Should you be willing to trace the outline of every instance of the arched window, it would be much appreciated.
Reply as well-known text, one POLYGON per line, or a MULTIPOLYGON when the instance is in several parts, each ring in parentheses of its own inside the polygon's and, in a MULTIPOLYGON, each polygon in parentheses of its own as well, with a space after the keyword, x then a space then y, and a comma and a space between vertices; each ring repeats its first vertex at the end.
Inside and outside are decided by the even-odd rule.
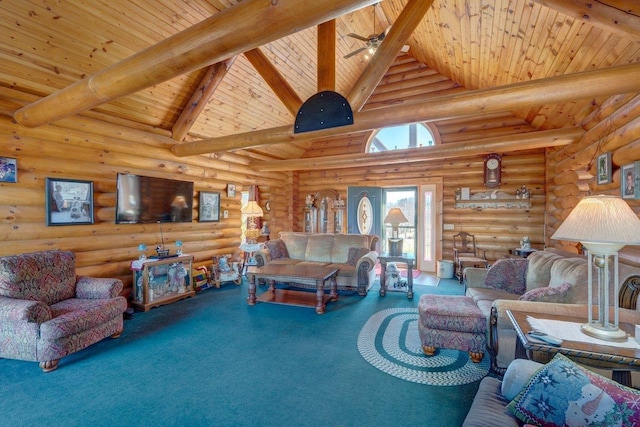
POLYGON ((408 124, 383 128, 374 132, 369 140, 367 152, 371 153, 423 147, 436 145, 437 137, 435 132, 425 124, 419 123, 408 124))

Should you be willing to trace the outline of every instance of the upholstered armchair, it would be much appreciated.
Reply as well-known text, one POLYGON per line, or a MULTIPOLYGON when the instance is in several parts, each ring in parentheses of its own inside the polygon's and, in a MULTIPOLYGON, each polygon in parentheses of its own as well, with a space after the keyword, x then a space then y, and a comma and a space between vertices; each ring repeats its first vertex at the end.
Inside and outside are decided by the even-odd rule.
POLYGON ((123 330, 123 313, 127 307, 126 299, 119 295, 123 286, 121 280, 76 276, 75 263, 75 253, 66 251, 52 250, 4 257, 0 257, 0 357, 38 362, 45 373, 57 369, 60 358, 85 348, 109 336, 118 338, 123 330))

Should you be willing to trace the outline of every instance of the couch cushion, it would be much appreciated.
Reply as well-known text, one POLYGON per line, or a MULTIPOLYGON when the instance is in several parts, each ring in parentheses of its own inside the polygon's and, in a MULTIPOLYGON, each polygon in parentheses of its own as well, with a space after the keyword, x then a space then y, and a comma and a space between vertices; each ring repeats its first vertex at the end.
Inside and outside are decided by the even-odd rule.
POLYGON ((76 280, 75 263, 75 254, 69 251, 51 250, 4 257, 0 257, 0 295, 12 298, 41 301, 49 305, 75 296, 75 284, 76 280))
POLYGON ((305 253, 305 260, 308 261, 327 262, 327 263, 332 261, 331 257, 331 253, 334 242, 334 236, 327 234, 316 234, 308 236, 307 245, 305 253))
POLYGON ((121 316, 127 307, 126 300, 124 297, 115 297, 117 298, 91 300, 71 298, 52 305, 51 304, 52 319, 46 322, 41 325, 40 334, 41 338, 47 340, 52 340, 87 331, 105 323, 116 317, 121 316))
POLYGON ((331 254, 331 261, 338 263, 347 263, 349 251, 349 248, 354 247, 362 247, 369 248, 369 239, 367 235, 351 234, 336 234, 334 237, 334 242, 331 254))
POLYGON ((640 391, 626 387, 586 369, 576 364, 565 356, 558 353, 553 360, 545 365, 536 372, 519 395, 508 404, 507 409, 523 422, 549 426, 621 425, 629 426, 640 424, 640 409, 637 404, 640 399, 640 391))
POLYGON ((300 260, 304 260, 307 245, 308 235, 302 233, 282 232, 280 234, 280 238, 285 242, 290 258, 300 260))
POLYGON ((483 427, 494 426, 507 427, 511 426, 516 427, 520 425, 515 417, 514 417, 505 409, 509 401, 504 398, 501 393, 501 381, 493 377, 485 377, 481 382, 470 409, 463 423, 463 427, 483 427))
POLYGON ((357 273, 355 266, 343 263, 332 263, 327 266, 339 269, 338 274, 338 276, 343 277, 354 277, 357 273))
MULTIPOLYGON (((577 303, 586 303, 588 299, 587 297, 588 291, 587 283, 588 267, 587 260, 583 258, 572 257, 556 260, 551 268, 551 275, 549 287, 556 287, 561 286, 565 283, 569 283, 572 285, 565 299, 566 302, 577 303)), ((597 303, 597 296, 595 296, 594 303, 597 303)), ((594 274, 594 280, 598 277, 594 274)))
POLYGON ((555 261, 563 258, 562 256, 546 250, 544 251, 538 251, 531 253, 527 259, 528 265, 526 277, 526 291, 536 288, 549 286, 551 275, 551 267, 555 261))

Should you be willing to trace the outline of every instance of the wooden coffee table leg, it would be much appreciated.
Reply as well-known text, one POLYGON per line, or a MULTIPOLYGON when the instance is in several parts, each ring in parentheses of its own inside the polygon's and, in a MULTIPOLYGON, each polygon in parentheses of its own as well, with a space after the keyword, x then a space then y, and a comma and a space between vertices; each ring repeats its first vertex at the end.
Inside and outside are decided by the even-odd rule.
POLYGON ((275 293, 275 280, 269 280, 268 282, 269 284, 268 291, 272 293, 275 293))
POLYGON ((316 300, 317 298, 316 310, 317 314, 324 314, 325 310, 324 295, 324 280, 316 280, 316 300))
POLYGON ((256 303, 256 291, 255 276, 250 274, 249 279, 249 285, 248 289, 249 295, 247 300, 249 305, 255 305, 256 303))
POLYGON ((336 275, 335 275, 330 278, 330 300, 333 301, 337 301, 339 297, 337 290, 337 280, 336 275))

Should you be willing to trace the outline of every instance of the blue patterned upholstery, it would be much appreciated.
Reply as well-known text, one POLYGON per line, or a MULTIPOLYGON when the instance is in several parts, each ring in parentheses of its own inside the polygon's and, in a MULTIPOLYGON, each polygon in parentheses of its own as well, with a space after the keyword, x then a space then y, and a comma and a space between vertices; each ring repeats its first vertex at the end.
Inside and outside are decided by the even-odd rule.
POLYGON ((123 329, 123 314, 127 306, 126 299, 119 295, 123 287, 121 280, 75 276, 75 254, 67 251, 52 250, 4 257, 0 257, 0 357, 39 362, 45 373, 55 369, 60 358, 85 348, 109 336, 119 336, 123 329))

